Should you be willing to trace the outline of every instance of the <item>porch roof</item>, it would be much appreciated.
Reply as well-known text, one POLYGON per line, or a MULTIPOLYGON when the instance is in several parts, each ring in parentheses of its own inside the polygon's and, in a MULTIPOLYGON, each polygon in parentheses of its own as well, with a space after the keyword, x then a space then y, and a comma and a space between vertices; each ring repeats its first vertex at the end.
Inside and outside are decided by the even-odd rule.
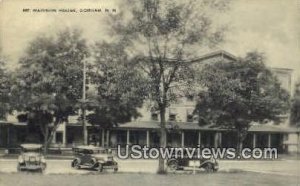
MULTIPOLYGON (((211 125, 199 126, 198 123, 186 122, 167 122, 166 127, 168 129, 172 128, 176 129, 189 130, 196 130, 217 131, 225 131, 229 129, 222 128, 218 127, 214 127, 211 125)), ((287 133, 300 132, 300 129, 295 127, 289 127, 276 125, 264 124, 255 124, 250 127, 249 132, 276 132, 287 133)), ((160 122, 154 121, 136 121, 134 122, 129 122, 124 124, 120 124, 116 129, 158 129, 160 124, 160 122)))
POLYGON ((6 126, 10 125, 21 126, 25 126, 28 124, 25 122, 15 122, 3 121, 4 120, 0 121, 0 125, 8 125, 6 126))
MULTIPOLYGON (((249 132, 270 132, 291 133, 298 133, 300 132, 300 128, 295 127, 278 125, 266 124, 254 124, 250 127, 249 132)), ((174 128, 172 129, 192 130, 213 131, 225 131, 229 129, 219 128, 221 127, 215 127, 211 125, 199 126, 198 123, 188 122, 167 122, 166 127, 168 129, 174 128)), ((113 129, 129 129, 133 130, 135 129, 139 130, 146 129, 159 129, 160 122, 156 121, 132 121, 134 122, 130 122, 123 124, 121 124, 117 127, 113 129)), ((27 126, 26 122, 16 122, 0 121, 0 126, 3 125, 10 126, 8 125, 21 126, 27 126)), ((78 123, 68 123, 68 127, 78 126, 82 126, 82 124, 77 122, 78 123)), ((87 123, 88 128, 89 127, 93 125, 87 123)))

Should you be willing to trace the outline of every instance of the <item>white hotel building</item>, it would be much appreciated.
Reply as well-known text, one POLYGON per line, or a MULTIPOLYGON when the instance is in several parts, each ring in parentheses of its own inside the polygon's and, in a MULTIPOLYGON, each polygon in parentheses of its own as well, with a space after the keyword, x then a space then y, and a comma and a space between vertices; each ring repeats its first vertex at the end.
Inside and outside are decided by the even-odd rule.
MULTIPOLYGON (((168 134, 167 135, 167 142, 168 146, 185 147, 190 147, 200 145, 203 147, 236 147, 236 132, 215 128, 199 124, 197 118, 192 114, 196 103, 192 95, 182 99, 168 108, 166 114, 168 134)), ((142 117, 128 123, 121 124, 117 127, 107 130, 96 129, 90 125, 88 125, 89 130, 88 135, 90 144, 99 145, 113 148, 120 144, 125 146, 127 144, 138 144, 152 146, 159 146, 159 117, 158 113, 152 113, 146 106, 140 110, 142 117)), ((283 123, 276 125, 267 122, 263 124, 253 123, 244 142, 243 146, 252 148, 261 147, 277 147, 280 153, 288 153, 298 152, 300 139, 299 135, 300 131, 298 128, 290 126, 288 116, 283 116, 286 117, 283 123)), ((60 125, 53 139, 53 146, 66 147, 70 147, 82 143, 82 124, 78 122, 77 117, 70 117, 69 122, 60 125)), ((9 118, 7 122, 0 123, 0 147, 14 146, 22 142, 23 138, 21 134, 26 124, 17 122, 14 118, 9 118)), ((293 84, 292 70, 284 68, 272 68, 272 70, 277 77, 283 87, 292 94, 294 82, 293 84)), ((235 56, 225 51, 218 51, 201 57, 197 60, 209 63, 222 60, 238 60, 235 56)))

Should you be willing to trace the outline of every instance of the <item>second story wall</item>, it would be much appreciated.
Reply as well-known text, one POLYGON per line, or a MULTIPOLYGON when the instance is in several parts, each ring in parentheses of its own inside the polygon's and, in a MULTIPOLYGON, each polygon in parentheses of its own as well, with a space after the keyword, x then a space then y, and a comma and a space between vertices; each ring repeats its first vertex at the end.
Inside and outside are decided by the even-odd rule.
MULTIPOLYGON (((196 97, 191 96, 187 96, 179 99, 176 103, 171 105, 166 111, 166 121, 191 122, 198 122, 197 116, 194 116, 193 113, 196 103, 196 97)), ((193 66, 200 69, 203 64, 213 63, 221 61, 237 60, 238 58, 227 52, 223 51, 218 51, 220 52, 215 52, 204 56, 199 58, 199 63, 194 62, 193 66)), ((286 90, 292 95, 292 70, 284 68, 270 68, 274 74, 278 79, 282 87, 286 90)), ((138 118, 137 121, 160 121, 159 112, 151 112, 150 107, 145 106, 139 110, 143 117, 138 118)))

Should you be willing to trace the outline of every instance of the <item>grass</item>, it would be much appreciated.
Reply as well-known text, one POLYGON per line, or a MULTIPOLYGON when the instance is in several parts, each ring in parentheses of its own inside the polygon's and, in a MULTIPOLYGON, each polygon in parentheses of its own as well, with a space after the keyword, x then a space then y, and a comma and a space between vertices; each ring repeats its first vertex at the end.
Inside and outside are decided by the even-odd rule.
POLYGON ((298 185, 299 181, 297 177, 289 176, 281 176, 269 174, 263 174, 247 172, 240 172, 234 173, 225 173, 203 174, 199 173, 195 175, 189 174, 173 174, 163 175, 138 173, 128 174, 130 173, 116 174, 90 174, 86 175, 66 174, 55 174, 45 175, 34 173, 21 173, 8 174, 0 173, 0 186, 30 186, 34 185, 43 186, 54 186, 61 185, 59 186, 70 185, 74 186, 91 185, 105 185, 110 186, 120 185, 124 186, 157 185, 175 186, 188 185, 226 185, 264 185, 298 185))

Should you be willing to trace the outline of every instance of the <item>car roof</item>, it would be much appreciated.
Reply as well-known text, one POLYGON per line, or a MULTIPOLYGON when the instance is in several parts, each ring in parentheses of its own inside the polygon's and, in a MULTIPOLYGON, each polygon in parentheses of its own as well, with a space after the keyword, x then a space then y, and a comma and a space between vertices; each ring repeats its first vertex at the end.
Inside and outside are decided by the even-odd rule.
POLYGON ((82 146, 73 147, 79 149, 96 150, 105 150, 105 148, 93 146, 91 145, 80 145, 82 146))
POLYGON ((22 148, 29 149, 38 149, 42 147, 42 145, 40 144, 22 144, 20 145, 22 148))

